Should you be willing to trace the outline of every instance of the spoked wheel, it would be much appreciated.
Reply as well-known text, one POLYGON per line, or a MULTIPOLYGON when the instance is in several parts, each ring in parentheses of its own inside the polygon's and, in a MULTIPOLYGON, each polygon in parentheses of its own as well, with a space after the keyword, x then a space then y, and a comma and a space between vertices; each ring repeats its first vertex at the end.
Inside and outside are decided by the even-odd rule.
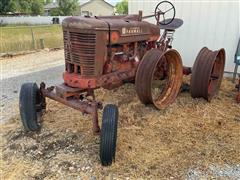
POLYGON ((209 101, 218 93, 221 83, 224 71, 225 61, 225 51, 226 50, 222 49, 216 51, 212 51, 205 47, 203 48, 202 48, 197 57, 194 63, 192 73, 190 85, 190 89, 191 95, 194 98, 201 98, 201 97, 209 101))
POLYGON ((42 113, 42 110, 46 108, 45 99, 41 94, 40 90, 37 85, 36 83, 26 83, 21 86, 19 101, 19 107, 21 118, 21 120, 25 130, 28 131, 32 131, 39 130, 41 126, 40 121, 42 113))
POLYGON ((169 105, 174 102, 181 87, 183 74, 182 69, 182 61, 180 56, 177 51, 172 49, 165 52, 163 52, 157 49, 152 49, 145 54, 139 65, 136 75, 136 79, 135 79, 137 95, 142 103, 147 104, 153 103, 157 109, 164 109, 169 105))
POLYGON ((101 164, 104 166, 110 166, 115 159, 116 146, 117 136, 118 116, 118 107, 115 105, 108 104, 110 105, 106 105, 103 111, 103 115, 101 132, 100 137, 100 156, 101 164))

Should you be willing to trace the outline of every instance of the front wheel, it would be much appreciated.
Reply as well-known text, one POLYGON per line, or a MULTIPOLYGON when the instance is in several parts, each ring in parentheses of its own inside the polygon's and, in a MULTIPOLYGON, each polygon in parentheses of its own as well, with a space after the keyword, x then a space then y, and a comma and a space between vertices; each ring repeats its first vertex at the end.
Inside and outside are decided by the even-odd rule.
POLYGON ((102 125, 100 137, 100 156, 101 164, 104 166, 110 166, 115 159, 116 146, 117 136, 118 115, 118 108, 116 105, 108 104, 110 105, 106 105, 103 111, 102 125))
POLYGON ((22 123, 26 131, 34 131, 39 130, 41 126, 40 122, 41 114, 42 116, 42 111, 45 107, 45 98, 41 95, 40 90, 37 85, 36 83, 26 83, 21 86, 19 101, 19 109, 22 123))

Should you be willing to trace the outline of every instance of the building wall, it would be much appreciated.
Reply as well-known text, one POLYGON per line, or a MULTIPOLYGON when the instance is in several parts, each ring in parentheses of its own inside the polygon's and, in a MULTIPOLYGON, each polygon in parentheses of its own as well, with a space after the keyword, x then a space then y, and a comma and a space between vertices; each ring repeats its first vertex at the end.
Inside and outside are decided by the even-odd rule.
POLYGON ((81 7, 80 5, 81 12, 85 11, 89 11, 89 13, 93 13, 91 14, 96 16, 107 15, 113 15, 114 11, 114 7, 112 7, 105 3, 104 1, 100 0, 93 0, 91 1, 87 4, 81 7))
MULTIPOLYGON (((211 49, 218 49, 223 47, 226 51, 226 62, 225 71, 233 72, 234 66, 234 56, 236 51, 238 40, 240 36, 240 30, 239 15, 240 6, 239 1, 232 2, 222 1, 213 2, 209 1, 192 1, 172 0, 171 2, 173 3, 176 9, 176 17, 180 18, 184 20, 183 26, 176 30, 174 35, 173 48, 177 49, 180 53, 182 57, 184 64, 188 66, 192 66, 197 55, 197 54, 202 47, 206 46, 211 49)), ((159 1, 158 0, 144 1, 129 0, 129 13, 138 13, 139 10, 143 10, 143 15, 148 15, 153 13, 155 8, 159 1)), ((148 20, 155 23, 155 20, 153 18, 148 20)))

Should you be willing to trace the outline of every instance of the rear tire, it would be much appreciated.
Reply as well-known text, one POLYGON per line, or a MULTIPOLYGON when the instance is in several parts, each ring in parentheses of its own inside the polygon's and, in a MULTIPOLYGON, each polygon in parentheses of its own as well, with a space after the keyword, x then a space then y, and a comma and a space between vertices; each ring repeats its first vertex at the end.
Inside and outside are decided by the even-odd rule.
POLYGON ((108 104, 110 105, 106 105, 103 111, 102 127, 100 137, 100 156, 101 164, 104 166, 110 166, 112 163, 112 161, 115 161, 116 143, 117 139, 117 135, 118 115, 118 108, 116 105, 108 104))
POLYGON ((45 100, 41 95, 40 90, 37 85, 36 83, 26 83, 21 86, 19 101, 19 107, 21 119, 23 125, 25 130, 28 131, 35 131, 40 129, 41 125, 39 121, 39 119, 42 114, 42 110, 45 106, 45 100))

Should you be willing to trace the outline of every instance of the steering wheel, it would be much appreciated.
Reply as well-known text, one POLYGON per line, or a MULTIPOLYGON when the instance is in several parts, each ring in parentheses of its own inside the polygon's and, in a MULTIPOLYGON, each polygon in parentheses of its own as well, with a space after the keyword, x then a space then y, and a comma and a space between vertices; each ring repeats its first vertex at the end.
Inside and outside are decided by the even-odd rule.
POLYGON ((156 6, 155 11, 155 17, 157 21, 157 23, 163 25, 167 25, 169 24, 174 20, 176 11, 175 12, 175 8, 174 6, 171 2, 167 1, 163 1, 161 2, 156 6), (161 16, 163 20, 160 23, 161 16))

